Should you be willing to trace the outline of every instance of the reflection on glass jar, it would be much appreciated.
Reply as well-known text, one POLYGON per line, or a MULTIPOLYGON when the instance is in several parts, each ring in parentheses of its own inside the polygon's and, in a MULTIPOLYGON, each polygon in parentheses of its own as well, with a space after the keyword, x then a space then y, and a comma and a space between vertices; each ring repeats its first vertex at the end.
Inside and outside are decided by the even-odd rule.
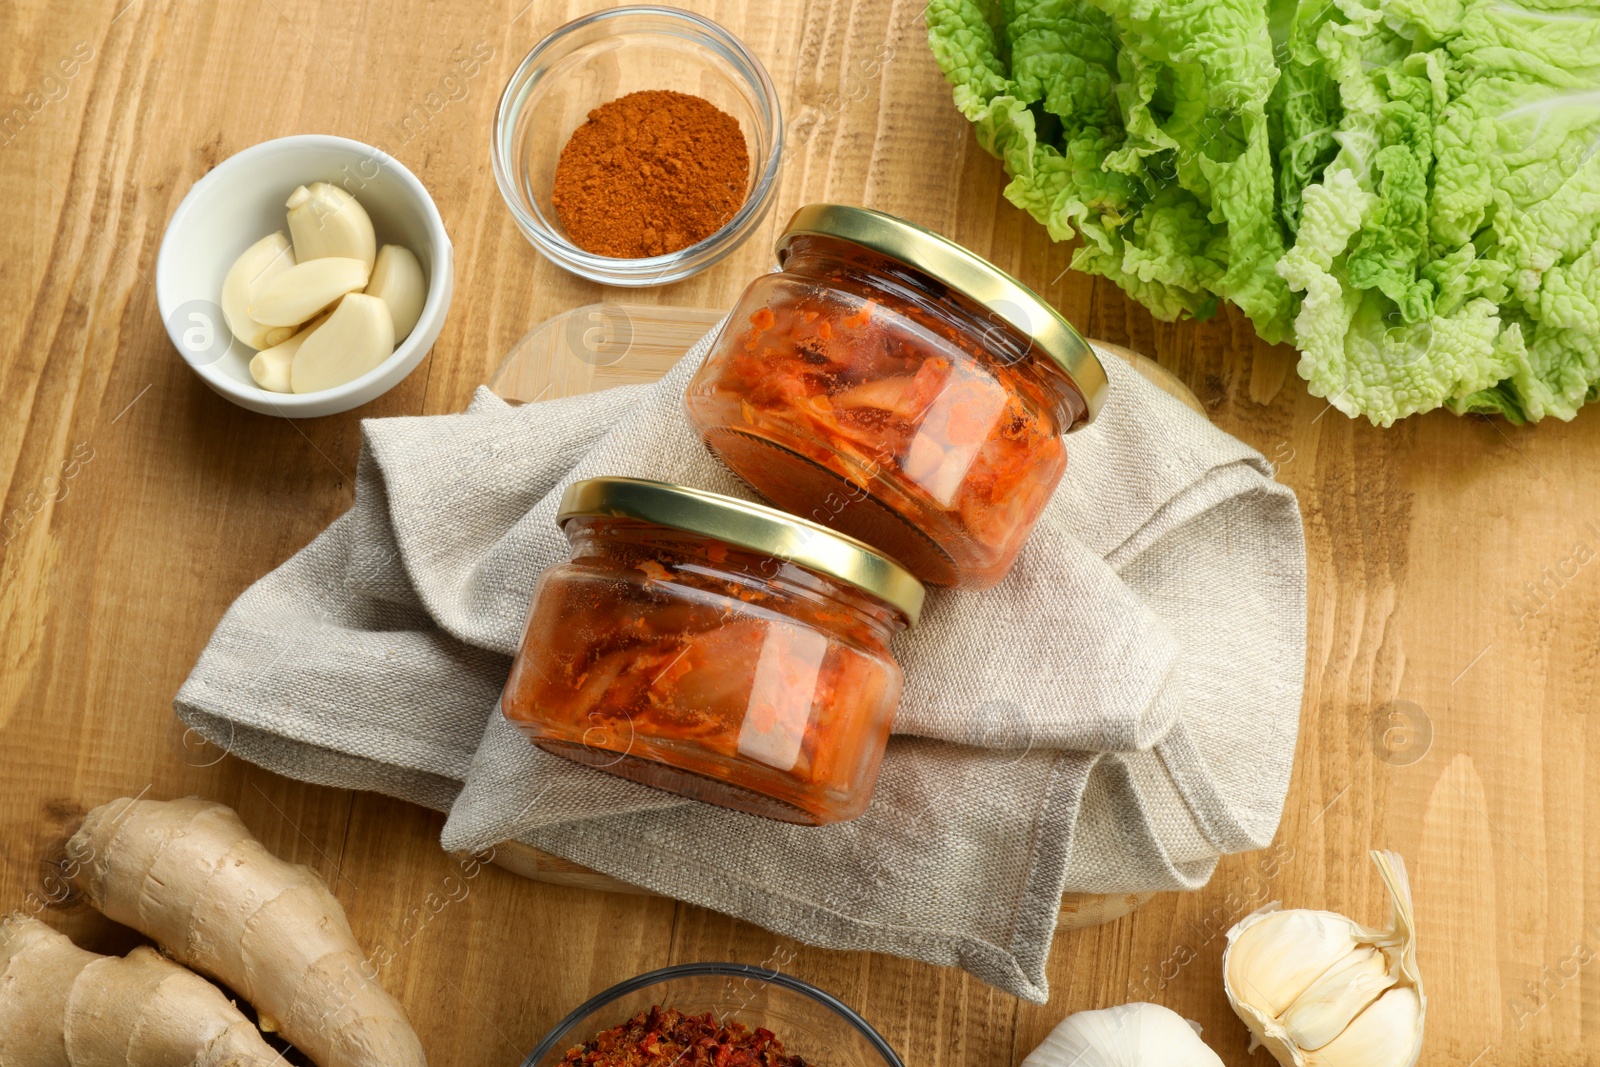
POLYGON ((916 618, 923 589, 907 572, 864 545, 773 510, 712 494, 620 477, 578 483, 566 494, 561 515, 572 549, 571 560, 542 574, 502 704, 505 716, 545 750, 660 788, 783 821, 818 824, 856 817, 869 800, 900 694, 901 673, 888 648, 890 638, 916 618))
POLYGON ((1004 273, 948 241, 892 217, 861 209, 817 204, 799 211, 778 246, 783 269, 750 284, 689 388, 685 404, 690 420, 727 465, 777 505, 865 540, 900 560, 925 581, 975 588, 989 587, 1004 578, 1067 467, 1064 435, 1090 421, 1104 393, 1105 375, 1088 346, 1054 310, 1004 273))

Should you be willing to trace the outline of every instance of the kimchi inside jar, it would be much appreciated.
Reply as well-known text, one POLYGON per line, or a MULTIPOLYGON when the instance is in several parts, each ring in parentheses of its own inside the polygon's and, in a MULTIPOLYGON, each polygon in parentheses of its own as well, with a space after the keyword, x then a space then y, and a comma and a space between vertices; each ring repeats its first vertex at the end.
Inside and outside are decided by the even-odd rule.
POLYGON ((747 289, 687 391, 686 412, 710 448, 736 473, 780 507, 860 538, 894 556, 926 582, 972 588, 990 587, 1006 575, 1067 468, 1065 434, 1090 420, 1104 387, 1103 371, 1085 342, 1050 308, 1014 280, 961 248, 897 219, 863 209, 816 205, 802 209, 779 245, 783 271, 759 278, 747 289), (991 293, 987 304, 957 288, 959 283, 991 293), (1020 318, 1042 327, 1026 333, 1013 322, 1020 318))
POLYGON ((720 805, 794 823, 821 824, 855 818, 870 799, 901 691, 901 672, 888 648, 890 638, 916 617, 922 588, 905 570, 846 538, 744 502, 633 479, 600 479, 572 487, 582 499, 563 509, 572 559, 543 572, 501 705, 506 718, 547 751, 659 788, 720 805), (810 550, 832 541, 828 566, 851 553, 875 559, 881 597, 835 575, 705 532, 716 528, 718 506, 762 521, 733 528, 729 536, 749 543, 764 527, 808 529, 810 550), (683 492, 700 508, 686 514, 660 506, 683 492), (683 529, 628 515, 629 511, 694 527, 683 529))

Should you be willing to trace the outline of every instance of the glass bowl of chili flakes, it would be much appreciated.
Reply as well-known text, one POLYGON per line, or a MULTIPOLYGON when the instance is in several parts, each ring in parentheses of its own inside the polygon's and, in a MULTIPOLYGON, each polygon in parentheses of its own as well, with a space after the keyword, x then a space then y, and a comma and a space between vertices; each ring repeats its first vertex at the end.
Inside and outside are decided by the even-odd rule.
POLYGON ((791 975, 759 967, 729 963, 693 963, 648 972, 596 995, 565 1017, 523 1061, 523 1067, 865 1067, 903 1067, 903 1061, 869 1023, 837 998, 791 975))
POLYGON ((764 66, 737 38, 708 18, 676 8, 629 6, 596 12, 558 27, 528 53, 505 87, 496 116, 490 153, 497 185, 520 230, 545 257, 574 274, 602 284, 639 287, 667 284, 692 276, 727 256, 759 227, 774 199, 783 151, 783 123, 777 91, 764 66))

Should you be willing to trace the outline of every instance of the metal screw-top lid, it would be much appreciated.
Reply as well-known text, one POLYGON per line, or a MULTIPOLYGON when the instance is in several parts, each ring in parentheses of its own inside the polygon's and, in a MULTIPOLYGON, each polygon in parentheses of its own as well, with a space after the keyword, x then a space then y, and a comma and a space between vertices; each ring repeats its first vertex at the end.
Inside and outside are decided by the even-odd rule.
POLYGON ((603 477, 572 483, 563 494, 557 517, 559 524, 578 517, 631 518, 712 538, 734 546, 782 559, 858 588, 904 614, 911 625, 918 621, 926 592, 922 583, 900 564, 862 542, 818 524, 769 507, 702 490, 655 481, 622 477, 603 477))
POLYGON ((775 245, 780 264, 786 259, 790 242, 797 236, 816 235, 844 240, 909 265, 980 304, 1034 342, 1037 351, 1054 363, 1081 394, 1087 406, 1087 416, 1068 430, 1085 425, 1098 414, 1109 388, 1106 373, 1090 346, 1052 306, 1019 281, 982 258, 946 238, 900 218, 867 208, 830 204, 811 204, 798 209, 775 245))

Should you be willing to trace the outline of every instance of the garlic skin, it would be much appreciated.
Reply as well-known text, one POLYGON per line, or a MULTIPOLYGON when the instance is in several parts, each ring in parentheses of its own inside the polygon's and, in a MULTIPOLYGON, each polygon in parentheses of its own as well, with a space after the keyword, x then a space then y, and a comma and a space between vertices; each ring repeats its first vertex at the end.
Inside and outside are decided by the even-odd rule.
POLYGON ((427 294, 427 288, 419 262, 413 253, 403 246, 385 244, 379 251, 365 293, 382 299, 388 307, 393 321, 395 343, 400 343, 411 332, 420 317, 427 294))
POLYGON ((1403 1036, 1414 1023, 1417 1029, 1417 1051, 1420 1051, 1421 1021, 1423 1007, 1419 991, 1409 988, 1395 988, 1386 993, 1360 1015, 1350 1026, 1327 1045, 1306 1054, 1307 1067, 1346 1067, 1350 1065, 1384 1064, 1400 1062, 1395 1056, 1404 1050, 1403 1036))
POLYGON ((1240 933, 1253 926, 1254 932, 1236 943, 1231 933, 1224 965, 1225 975, 1233 985, 1248 986, 1249 1000, 1270 1016, 1282 1015, 1325 971, 1361 947, 1352 924, 1346 918, 1332 913, 1302 910, 1262 911, 1243 919, 1233 930, 1240 933), (1292 943, 1297 947, 1291 954, 1277 950, 1277 944, 1292 943))
POLYGON ((1172 1010, 1154 1004, 1137 1002, 1101 1010, 1079 1012, 1065 1018, 1023 1062, 1021 1067, 1223 1067, 1223 1061, 1200 1039, 1195 1027, 1172 1010))
POLYGON ((1293 1045, 1302 1049, 1313 1050, 1321 1048, 1338 1037, 1347 1025, 1398 980, 1390 971, 1388 959, 1381 950, 1362 945, 1346 959, 1334 965, 1295 1001, 1292 1008, 1279 1017, 1293 1045))
POLYGON ((1275 903, 1242 919, 1227 935, 1228 946, 1223 958, 1224 984, 1231 1005, 1253 1034, 1252 1050, 1263 1045, 1283 1067, 1414 1067, 1421 1051, 1426 1005, 1416 958, 1414 911, 1404 864, 1396 853, 1372 851, 1371 855, 1391 896, 1390 927, 1372 930, 1336 913, 1305 910, 1282 911, 1275 903))
POLYGON ((254 349, 268 348, 286 338, 291 332, 256 321, 248 314, 249 296, 252 285, 267 281, 294 266, 296 262, 288 240, 281 231, 263 238, 244 251, 232 264, 224 279, 220 303, 224 318, 231 334, 242 343, 254 349))
POLYGON ((328 319, 302 342, 293 358, 290 371, 290 383, 294 393, 316 392, 352 381, 376 367, 391 355, 394 349, 393 324, 386 306, 380 298, 352 292, 343 298, 328 319))
POLYGON ((308 186, 298 186, 286 202, 288 224, 298 262, 331 257, 360 259, 369 272, 374 268, 376 245, 374 228, 369 215, 354 196, 339 186, 326 182, 315 182, 308 186))

